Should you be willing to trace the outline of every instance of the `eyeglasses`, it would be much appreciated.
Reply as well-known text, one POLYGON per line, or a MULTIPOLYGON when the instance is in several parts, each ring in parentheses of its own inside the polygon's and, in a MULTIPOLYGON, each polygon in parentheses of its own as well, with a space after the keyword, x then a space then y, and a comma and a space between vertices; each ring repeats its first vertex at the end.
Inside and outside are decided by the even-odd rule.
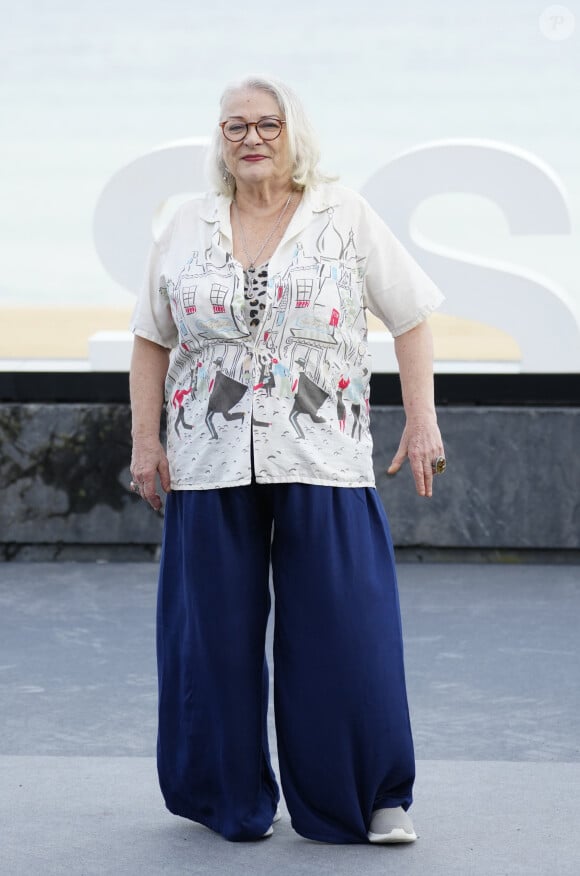
POLYGON ((262 140, 272 141, 279 137, 286 122, 274 117, 265 117, 256 122, 247 123, 236 120, 229 120, 219 123, 225 138, 232 142, 239 142, 245 139, 251 127, 254 126, 258 135, 262 140))

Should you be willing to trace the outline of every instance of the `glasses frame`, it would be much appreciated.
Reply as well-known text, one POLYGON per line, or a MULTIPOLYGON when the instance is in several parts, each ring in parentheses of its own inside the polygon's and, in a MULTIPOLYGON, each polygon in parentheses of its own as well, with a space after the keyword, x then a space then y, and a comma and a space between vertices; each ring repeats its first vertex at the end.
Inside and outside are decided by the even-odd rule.
POLYGON ((250 128, 253 127, 256 129, 256 133, 260 138, 266 142, 270 142, 278 138, 281 134, 283 129, 286 124, 286 121, 273 116, 266 116, 261 118, 256 122, 236 122, 241 125, 245 125, 245 131, 240 138, 234 140, 227 136, 225 132, 225 126, 233 121, 230 119, 219 123, 219 127, 222 129, 222 133, 225 139, 229 142, 242 142, 248 135, 250 128), (264 137, 257 127, 265 120, 277 121, 281 125, 279 132, 273 137, 264 137))

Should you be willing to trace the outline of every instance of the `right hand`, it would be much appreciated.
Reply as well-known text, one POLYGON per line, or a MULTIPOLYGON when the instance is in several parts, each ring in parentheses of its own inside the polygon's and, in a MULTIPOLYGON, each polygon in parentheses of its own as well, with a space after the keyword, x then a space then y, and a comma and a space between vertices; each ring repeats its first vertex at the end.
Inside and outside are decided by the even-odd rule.
POLYGON ((162 489, 166 494, 171 490, 169 466, 166 454, 160 441, 146 442, 134 442, 130 470, 133 481, 139 484, 139 494, 154 510, 159 511, 162 506, 161 496, 156 492, 156 478, 158 473, 162 489))

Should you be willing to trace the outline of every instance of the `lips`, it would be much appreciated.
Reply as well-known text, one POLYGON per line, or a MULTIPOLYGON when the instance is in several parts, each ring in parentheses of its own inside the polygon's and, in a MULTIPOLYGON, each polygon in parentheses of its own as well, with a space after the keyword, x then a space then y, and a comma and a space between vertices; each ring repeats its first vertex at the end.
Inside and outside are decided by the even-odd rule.
POLYGON ((266 156, 256 155, 246 155, 248 156, 244 156, 242 160, 250 162, 256 162, 264 160, 266 160, 266 156))

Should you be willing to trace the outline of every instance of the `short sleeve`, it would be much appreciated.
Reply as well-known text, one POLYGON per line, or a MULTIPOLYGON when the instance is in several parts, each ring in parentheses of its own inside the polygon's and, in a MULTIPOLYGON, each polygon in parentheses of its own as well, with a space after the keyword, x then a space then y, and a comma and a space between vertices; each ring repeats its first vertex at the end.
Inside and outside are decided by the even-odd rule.
POLYGON ((171 349, 176 346, 178 339, 178 331, 172 316, 162 264, 164 253, 171 236, 171 223, 158 241, 154 240, 150 247, 144 278, 133 313, 130 326, 131 331, 135 334, 162 346, 171 349))
POLYGON ((365 274, 364 303, 372 313, 383 321, 391 333, 395 337, 413 328, 421 322, 445 300, 444 295, 382 219, 367 205, 367 228, 370 238, 365 274))

